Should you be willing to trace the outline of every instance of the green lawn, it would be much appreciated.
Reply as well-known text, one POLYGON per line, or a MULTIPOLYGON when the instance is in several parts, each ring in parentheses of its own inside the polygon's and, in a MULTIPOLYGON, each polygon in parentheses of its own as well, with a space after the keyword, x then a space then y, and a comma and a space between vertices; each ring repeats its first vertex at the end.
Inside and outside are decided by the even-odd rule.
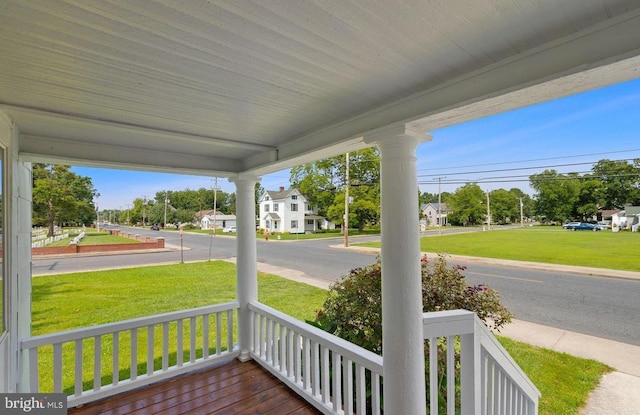
MULTIPOLYGON (((436 236, 421 237, 421 251, 449 254, 558 264, 573 265, 621 270, 640 271, 640 262, 637 257, 640 250, 640 233, 601 231, 597 232, 583 231, 571 232, 558 227, 549 227, 540 226, 503 230, 495 230, 484 232, 474 232, 436 236)), ((381 246, 377 244, 363 244, 363 246, 381 246)))
MULTIPOLYGON (((33 334, 38 335, 207 305, 231 301, 236 299, 235 264, 220 261, 193 263, 37 277, 33 279, 33 334)), ((602 364, 500 338, 500 340, 544 395, 540 407, 541 415, 576 414, 585 402, 589 392, 597 385, 601 375, 610 369, 602 364)), ((313 319, 317 310, 321 307, 327 294, 324 290, 271 275, 259 274, 259 301, 301 320, 313 319)), ((122 380, 128 373, 129 357, 122 348, 120 358, 122 380)), ((83 379, 87 385, 92 385, 92 366, 84 368, 83 379)), ((39 354, 43 360, 50 359, 52 351, 45 349, 39 354)), ((51 373, 51 366, 44 364, 40 366, 41 374, 51 373)), ((85 358, 91 360, 91 343, 85 346, 85 358)), ((43 391, 50 390, 51 385, 43 380, 41 384, 43 391)), ((110 348, 109 338, 103 338, 103 348, 110 348)), ((73 360, 73 350, 65 349, 65 353, 73 360)), ((65 385, 71 385, 70 374, 65 379, 65 385)), ((110 362, 103 360, 103 364, 108 371, 110 362)), ((110 376, 105 376, 103 383, 111 382, 110 376)), ((146 341, 142 335, 139 340, 143 345, 146 341)), ((141 366, 138 373, 144 373, 145 367, 141 366)), ((126 344, 126 337, 120 340, 122 345, 126 344)), ((64 367, 71 367, 70 361, 64 367)))

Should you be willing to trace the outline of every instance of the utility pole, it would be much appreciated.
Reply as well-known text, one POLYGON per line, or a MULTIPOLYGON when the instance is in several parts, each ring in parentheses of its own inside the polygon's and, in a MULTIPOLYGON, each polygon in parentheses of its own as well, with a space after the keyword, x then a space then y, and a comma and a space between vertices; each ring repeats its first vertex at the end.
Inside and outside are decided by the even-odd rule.
POLYGON ((490 206, 490 202, 489 191, 486 192, 487 202, 487 229, 490 230, 491 230, 490 223, 491 223, 490 206))
POLYGON ((442 223, 441 206, 441 180, 447 177, 439 177, 437 178, 438 182, 438 208, 437 212, 438 228, 438 233, 442 235, 442 231, 441 227, 442 223))
POLYGON ((350 184, 349 179, 349 153, 346 153, 346 171, 345 178, 346 176, 345 185, 345 204, 344 227, 344 246, 347 247, 349 246, 349 188, 350 184))
POLYGON ((142 207, 143 211, 143 224, 142 222, 143 229, 146 225, 146 208, 147 196, 145 195, 143 195, 143 203, 142 207))
POLYGON ((165 191, 165 195, 164 212, 164 217, 163 228, 166 228, 167 218, 167 206, 169 201, 168 200, 168 193, 169 192, 165 191))
POLYGON ((130 206, 132 205, 128 204, 127 205, 127 225, 130 225, 130 206))
POLYGON ((523 201, 521 196, 520 199, 520 217, 521 227, 524 227, 524 223, 523 208, 523 201))

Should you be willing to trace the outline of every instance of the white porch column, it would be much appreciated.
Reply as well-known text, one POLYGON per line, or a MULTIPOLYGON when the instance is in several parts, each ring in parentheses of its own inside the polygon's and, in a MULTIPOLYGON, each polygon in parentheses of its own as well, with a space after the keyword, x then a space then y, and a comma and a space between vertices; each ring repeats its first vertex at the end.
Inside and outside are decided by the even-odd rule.
POLYGON ((256 237, 255 186, 259 178, 252 176, 239 176, 230 180, 236 184, 236 213, 237 219, 236 223, 237 229, 236 237, 237 249, 237 298, 240 304, 240 309, 238 315, 238 342, 241 353, 239 360, 244 361, 250 360, 251 322, 248 306, 249 302, 257 300, 257 258, 256 237))
POLYGON ((384 375, 384 413, 422 415, 426 413, 425 374, 423 339, 420 253, 419 242, 418 189, 415 151, 420 140, 428 138, 427 134, 420 135, 404 126, 396 126, 374 131, 365 137, 365 142, 378 145, 381 153, 381 218, 382 304, 384 375))

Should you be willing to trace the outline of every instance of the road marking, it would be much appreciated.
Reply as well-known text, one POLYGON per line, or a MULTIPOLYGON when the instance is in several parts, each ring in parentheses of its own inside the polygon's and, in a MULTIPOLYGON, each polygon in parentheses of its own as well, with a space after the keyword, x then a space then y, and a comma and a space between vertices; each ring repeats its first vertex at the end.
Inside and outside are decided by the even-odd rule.
POLYGON ((493 274, 482 273, 470 271, 466 273, 482 276, 486 276, 490 277, 506 279, 522 281, 527 282, 543 284, 543 281, 536 280, 523 278, 515 277, 511 277, 493 274))

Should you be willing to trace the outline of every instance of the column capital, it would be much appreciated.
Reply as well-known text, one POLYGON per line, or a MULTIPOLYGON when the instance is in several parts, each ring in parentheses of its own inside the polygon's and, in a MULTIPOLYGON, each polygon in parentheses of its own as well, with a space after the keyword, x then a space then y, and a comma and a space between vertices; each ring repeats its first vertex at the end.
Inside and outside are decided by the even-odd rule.
POLYGON ((388 140, 392 139, 396 140, 400 137, 412 137, 416 145, 422 142, 426 142, 432 140, 432 135, 427 130, 425 126, 420 123, 414 122, 415 123, 395 124, 386 126, 368 132, 363 135, 364 142, 368 144, 380 144, 388 140))
POLYGON ((233 175, 228 178, 229 182, 237 184, 240 182, 252 182, 256 183, 261 181, 262 177, 255 175, 247 173, 238 173, 234 175, 233 175))

